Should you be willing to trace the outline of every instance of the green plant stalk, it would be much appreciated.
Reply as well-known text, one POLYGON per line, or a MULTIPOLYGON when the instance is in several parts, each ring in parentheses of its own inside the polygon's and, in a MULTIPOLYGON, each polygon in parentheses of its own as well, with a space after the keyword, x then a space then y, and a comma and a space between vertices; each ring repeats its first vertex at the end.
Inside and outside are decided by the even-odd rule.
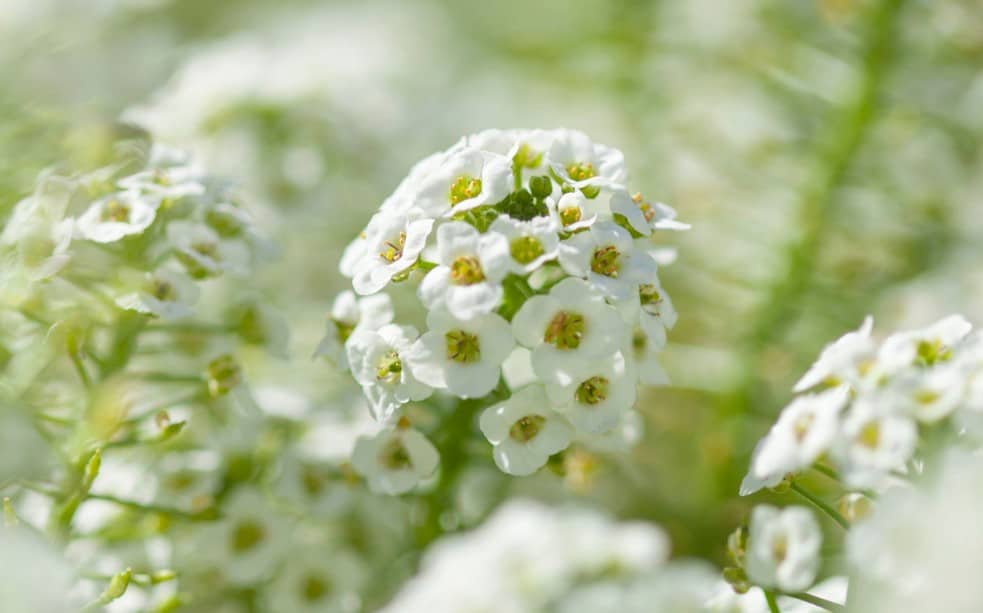
POLYGON ((782 613, 778 605, 774 592, 766 589, 767 590, 763 590, 770 613, 782 613))
POLYGON ((827 503, 798 484, 793 481, 789 486, 792 490, 807 500, 827 515, 843 528, 849 531, 850 524, 843 516, 827 503))
POLYGON ((847 609, 842 605, 817 596, 806 593, 784 593, 783 595, 803 601, 810 604, 827 610, 833 613, 845 613, 847 609))

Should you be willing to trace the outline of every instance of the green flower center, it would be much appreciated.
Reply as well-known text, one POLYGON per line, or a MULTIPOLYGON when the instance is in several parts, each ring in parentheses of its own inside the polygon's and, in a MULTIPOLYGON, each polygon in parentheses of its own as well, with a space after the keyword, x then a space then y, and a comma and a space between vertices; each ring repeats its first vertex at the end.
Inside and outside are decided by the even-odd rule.
POLYGON ((579 346, 585 332, 585 321, 582 315, 573 312, 559 311, 549 323, 544 334, 544 342, 554 345, 558 349, 564 350, 575 349, 579 346))
POLYGON ((379 360, 377 364, 377 380, 391 383, 395 383, 400 379, 402 368, 401 360, 395 350, 390 350, 383 355, 379 360))
POLYGON ((463 201, 476 197, 481 194, 482 184, 480 179, 465 175, 457 178, 450 187, 449 198, 451 204, 455 205, 463 201))
POLYGON ((595 405, 606 399, 610 382, 606 378, 599 376, 594 376, 582 382, 577 388, 575 392, 575 398, 580 404, 595 405))
POLYGON ((243 553, 252 549, 261 543, 267 537, 266 530, 262 524, 253 520, 244 520, 236 525, 232 534, 232 548, 235 553, 243 553))
POLYGON ((234 357, 226 354, 215 359, 208 364, 206 370, 206 378, 209 391, 213 397, 221 396, 227 393, 241 382, 241 371, 234 357))
POLYGON ((594 252, 591 261, 591 270, 597 274, 614 278, 618 277, 620 253, 614 245, 605 246, 597 248, 594 252))
POLYGON ((565 207, 559 211, 560 220, 564 227, 571 225, 580 221, 582 217, 582 210, 578 207, 565 207))
POLYGON ((396 436, 388 441, 381 449, 378 456, 378 460, 381 465, 389 470, 400 470, 412 468, 413 464, 410 456, 400 437, 396 436))
POLYGON ((480 360, 480 346, 478 337, 462 330, 455 330, 445 334, 447 358, 460 363, 472 363, 480 360))
POLYGON ((525 443, 535 438, 542 429, 547 419, 539 415, 533 414, 525 416, 514 422, 510 428, 509 433, 510 438, 518 442, 525 443))
POLYGON ((920 341, 917 346, 917 352, 916 363, 925 366, 929 366, 946 361, 951 358, 952 354, 951 349, 943 344, 939 339, 929 341, 920 341))
POLYGON ((793 425, 793 430, 796 440, 801 443, 805 438, 812 426, 815 420, 815 415, 811 413, 806 413, 806 414, 799 416, 795 421, 793 425))
POLYGON ((152 182, 159 186, 167 186, 171 184, 171 180, 169 176, 165 170, 161 169, 156 169, 153 171, 152 182))
POLYGON ((406 239, 406 233, 401 231, 395 240, 389 240, 384 243, 384 249, 378 255, 387 262, 392 263, 398 261, 403 255, 406 239))
POLYGON ((176 300, 176 291, 174 285, 168 281, 163 279, 153 279, 149 289, 152 296, 158 300, 166 302, 176 300))
POLYGON ((587 180, 596 176, 596 172, 591 162, 573 162, 575 163, 568 164, 566 168, 568 174, 572 180, 577 181, 587 180))
POLYGON ((772 543, 771 552, 774 560, 779 563, 785 562, 788 552, 788 539, 783 535, 779 535, 773 539, 772 543))
POLYGON ((301 468, 300 480, 305 492, 311 496, 317 496, 324 490, 327 480, 327 475, 315 466, 306 465, 301 468))
POLYGON ((106 203, 103 209, 101 217, 102 221, 107 222, 128 223, 130 214, 130 208, 126 205, 117 200, 113 199, 106 203))
POLYGON ((355 325, 349 322, 336 319, 332 319, 332 324, 334 325, 338 339, 342 344, 346 342, 354 331, 355 325))
POLYGON ((929 405, 938 401, 941 396, 941 394, 933 390, 922 389, 915 392, 914 399, 917 403, 924 405, 929 405))
POLYGON ((485 276, 477 258, 473 256, 461 256, 454 260, 450 267, 450 277, 452 282, 456 285, 471 285, 485 280, 485 276))
POLYGON ((862 445, 872 450, 878 447, 880 440, 880 427, 877 421, 873 421, 866 424, 861 430, 858 437, 858 442, 862 445))
POLYGON ((316 575, 310 574, 303 579, 301 585, 301 593, 304 601, 309 602, 316 602, 322 600, 331 590, 331 584, 324 578, 316 575))
POLYGON ((532 236, 522 236, 511 241, 510 246, 510 253, 513 259, 522 264, 528 264, 545 253, 542 243, 536 238, 532 236))
POLYGON ((654 305, 662 301, 662 297, 655 285, 649 284, 643 284, 639 286, 639 295, 641 304, 644 306, 654 305))

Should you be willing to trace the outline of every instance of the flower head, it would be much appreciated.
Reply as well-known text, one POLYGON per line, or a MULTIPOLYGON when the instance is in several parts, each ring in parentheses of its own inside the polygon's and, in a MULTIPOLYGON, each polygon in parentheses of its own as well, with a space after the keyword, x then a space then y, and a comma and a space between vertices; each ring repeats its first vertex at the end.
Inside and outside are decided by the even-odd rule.
POLYGON ((529 475, 542 467, 550 456, 564 449, 571 443, 572 430, 559 415, 550 408, 550 403, 542 386, 532 385, 517 391, 506 401, 490 407, 483 412, 480 419, 481 430, 494 447, 493 454, 496 463, 503 472, 519 476, 529 475))
POLYGON ((398 427, 392 428, 385 428, 373 437, 360 437, 356 443, 352 456, 352 464, 357 473, 364 477, 373 491, 389 494, 401 494, 413 489, 421 481, 432 475, 437 466, 439 457, 435 448, 421 433, 414 429, 398 427))

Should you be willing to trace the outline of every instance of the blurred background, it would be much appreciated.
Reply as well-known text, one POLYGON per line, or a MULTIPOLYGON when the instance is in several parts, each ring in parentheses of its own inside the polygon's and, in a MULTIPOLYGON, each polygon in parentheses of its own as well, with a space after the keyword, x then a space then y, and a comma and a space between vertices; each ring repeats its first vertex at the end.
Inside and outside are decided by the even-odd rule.
POLYGON ((825 344, 873 313, 879 330, 921 325, 956 311, 983 323, 983 10, 979 0, 546 0, 361 0, 352 2, 173 0, 1 0, 0 22, 0 218, 29 191, 39 170, 85 171, 105 162, 122 120, 144 126, 163 142, 192 149, 214 171, 242 184, 261 229, 282 243, 280 260, 250 282, 292 322, 289 358, 255 355, 246 363, 254 383, 277 382, 312 400, 324 414, 350 411, 358 391, 347 377, 310 358, 334 294, 348 285, 336 270, 341 251, 416 160, 470 132, 490 127, 572 127, 625 151, 634 188, 672 205, 694 230, 670 237, 679 259, 660 274, 681 315, 665 358, 674 386, 647 392, 638 405, 646 431, 631 457, 602 459, 566 473, 513 480, 479 465, 468 482, 489 501, 522 494, 552 501, 574 499, 622 518, 653 520, 670 532, 674 554, 722 561, 725 537, 745 516, 748 503, 735 495, 754 443, 789 398, 791 386, 825 344))

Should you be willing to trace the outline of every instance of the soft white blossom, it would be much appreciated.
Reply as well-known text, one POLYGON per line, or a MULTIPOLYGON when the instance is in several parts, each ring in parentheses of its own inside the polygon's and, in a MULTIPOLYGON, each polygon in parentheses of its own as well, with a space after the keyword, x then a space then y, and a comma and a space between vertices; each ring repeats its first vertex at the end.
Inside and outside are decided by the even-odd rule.
POLYGON ((357 473, 366 479, 369 486, 373 491, 392 495, 404 493, 414 488, 423 480, 431 476, 437 467, 439 457, 434 445, 415 429, 398 426, 394 428, 384 428, 375 435, 358 437, 352 454, 352 465, 357 473))
POLYGON ((373 415, 378 420, 387 420, 402 404, 427 398, 432 392, 432 388, 416 379, 404 361, 407 353, 418 336, 417 330, 410 326, 387 324, 375 331, 366 329, 353 333, 346 344, 348 362, 354 377, 362 387, 373 415))
POLYGON ((392 322, 394 315, 392 302, 389 296, 384 293, 359 298, 351 291, 344 291, 336 297, 331 309, 326 326, 325 334, 313 355, 324 357, 332 361, 340 368, 347 370, 348 364, 345 345, 353 333, 363 330, 377 330, 384 325, 392 322))
POLYGON ((153 222, 156 216, 157 202, 146 198, 136 191, 127 191, 110 195, 94 202, 77 220, 77 228, 81 238, 100 243, 112 243, 130 236, 142 234, 153 222))
POLYGON ((509 250, 508 268, 510 272, 522 275, 530 273, 539 268, 546 262, 556 258, 559 246, 556 221, 549 217, 537 217, 527 221, 516 220, 504 215, 496 218, 489 228, 489 232, 500 234, 506 238, 509 250))
POLYGON ((490 407, 483 412, 480 419, 480 427, 486 438, 492 443, 494 460, 501 470, 513 475, 522 476, 531 474, 543 466, 550 456, 566 448, 571 442, 572 430, 562 417, 552 409, 543 387, 539 385, 530 385, 514 392, 508 400, 490 407))
POLYGON ((433 173, 421 181, 419 189, 414 198, 414 204, 431 217, 448 215, 453 212, 465 211, 482 205, 496 203, 508 195, 511 189, 512 176, 510 159, 504 156, 465 147, 449 155, 433 173))
POLYGON ((819 568, 822 539, 821 529, 811 511, 803 507, 789 507, 781 510, 767 505, 759 505, 753 509, 750 522, 746 559, 746 569, 749 578, 759 586, 790 592, 806 591, 814 582, 819 568))
POLYGON ((162 319, 176 319, 189 316, 193 313, 193 308, 199 297, 199 288, 187 275, 176 269, 168 267, 162 267, 151 273, 141 273, 137 271, 127 271, 120 274, 120 293, 114 300, 118 306, 125 309, 156 316, 162 319))
POLYGON ((587 363, 566 385, 546 385, 546 391, 556 410, 561 413, 579 430, 593 434, 600 434, 612 429, 619 424, 624 414, 632 408, 636 397, 636 375, 632 366, 620 352, 608 360, 587 363))
POLYGON ((353 279, 353 286, 356 292, 362 295, 374 294, 382 289, 395 277, 405 272, 416 263, 419 256, 425 245, 433 224, 433 219, 421 217, 419 211, 412 210, 405 213, 379 212, 370 222, 366 230, 364 249, 352 269, 353 279))

